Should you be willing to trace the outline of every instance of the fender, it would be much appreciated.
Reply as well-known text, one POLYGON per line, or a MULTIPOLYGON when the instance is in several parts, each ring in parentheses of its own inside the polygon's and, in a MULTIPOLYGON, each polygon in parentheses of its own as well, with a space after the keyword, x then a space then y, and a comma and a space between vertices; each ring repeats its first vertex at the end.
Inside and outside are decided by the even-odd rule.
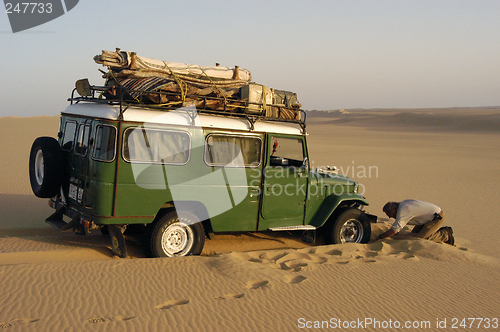
POLYGON ((355 194, 344 194, 342 195, 330 195, 324 199, 322 203, 308 224, 318 228, 323 226, 330 217, 338 208, 342 203, 358 203, 362 205, 370 205, 363 196, 355 194))
POLYGON ((161 207, 159 211, 166 209, 172 208, 178 211, 184 210, 189 211, 196 215, 201 221, 209 220, 209 215, 207 209, 203 203, 196 201, 171 201, 166 203, 161 207))
POLYGON ((158 221, 158 217, 162 215, 162 210, 172 209, 179 210, 184 210, 189 211, 196 215, 200 219, 202 223, 206 233, 212 232, 212 227, 208 211, 204 204, 200 202, 196 201, 171 201, 165 203, 159 210, 154 220, 154 221, 158 221))

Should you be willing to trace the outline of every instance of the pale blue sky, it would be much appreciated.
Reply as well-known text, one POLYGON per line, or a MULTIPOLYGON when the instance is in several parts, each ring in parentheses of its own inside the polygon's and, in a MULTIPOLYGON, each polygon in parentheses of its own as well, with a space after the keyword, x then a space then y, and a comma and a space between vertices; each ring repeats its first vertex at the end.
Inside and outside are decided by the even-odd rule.
POLYGON ((68 98, 76 80, 87 76, 94 85, 104 84, 93 58, 103 50, 112 50, 116 47, 160 60, 208 65, 238 66, 251 70, 254 81, 274 88, 295 91, 304 109, 458 107, 481 106, 500 106, 500 0, 404 1, 318 1, 314 0, 300 1, 255 1, 81 0, 74 9, 57 19, 24 32, 12 34, 6 12, 0 13, 0 116, 58 115, 66 106, 68 98))

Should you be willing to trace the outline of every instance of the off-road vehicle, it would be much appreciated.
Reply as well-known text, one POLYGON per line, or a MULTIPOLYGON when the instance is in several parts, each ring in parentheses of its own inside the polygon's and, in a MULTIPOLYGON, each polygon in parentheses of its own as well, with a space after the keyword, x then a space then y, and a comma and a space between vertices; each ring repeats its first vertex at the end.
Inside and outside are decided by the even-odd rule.
MULTIPOLYGON (((294 109, 294 117, 271 117, 254 112, 228 112, 183 102, 172 105, 153 105, 129 100, 135 92, 116 85, 101 87, 90 86, 87 80, 77 81, 78 92, 83 96, 70 98, 71 103, 61 114, 58 138, 40 137, 33 142, 30 158, 30 181, 35 196, 50 199, 49 204, 56 211, 45 221, 61 230, 72 229, 83 235, 95 228, 110 234, 113 251, 124 258, 127 254, 123 232, 142 238, 147 253, 153 257, 178 256, 201 253, 205 240, 215 233, 291 230, 303 232, 314 240, 316 232, 324 236, 326 243, 367 242, 371 236, 370 217, 361 210, 368 202, 358 192, 358 183, 329 170, 311 170, 306 139, 306 112, 294 109)), ((280 113, 285 104, 264 104, 265 109, 273 106, 280 113)), ((247 101, 244 109, 252 110, 253 105, 247 101)))

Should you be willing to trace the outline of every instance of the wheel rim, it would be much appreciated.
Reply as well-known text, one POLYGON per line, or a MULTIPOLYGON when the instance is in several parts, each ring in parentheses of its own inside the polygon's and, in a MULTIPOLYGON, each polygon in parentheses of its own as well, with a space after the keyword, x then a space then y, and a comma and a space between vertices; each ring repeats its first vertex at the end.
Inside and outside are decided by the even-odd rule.
POLYGON ((42 150, 38 150, 35 157, 34 166, 34 171, 36 180, 39 186, 43 184, 44 174, 44 160, 42 150))
POLYGON ((363 238, 363 229, 362 225, 358 220, 354 219, 351 219, 344 223, 344 224, 341 229, 340 235, 341 243, 351 242, 360 243, 362 238, 363 238))
POLYGON ((193 245, 194 234, 191 228, 187 225, 181 222, 176 222, 167 227, 161 238, 161 244, 163 250, 167 256, 182 256, 187 255, 190 251, 193 245))

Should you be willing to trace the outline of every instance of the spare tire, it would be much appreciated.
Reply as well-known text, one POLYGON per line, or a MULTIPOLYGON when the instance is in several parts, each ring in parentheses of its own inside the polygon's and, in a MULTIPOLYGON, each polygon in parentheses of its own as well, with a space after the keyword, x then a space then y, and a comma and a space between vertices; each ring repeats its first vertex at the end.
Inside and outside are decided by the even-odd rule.
POLYGON ((55 138, 49 137, 39 137, 34 142, 31 149, 29 165, 29 169, 30 181, 33 192, 37 197, 44 198, 49 198, 57 195, 62 182, 63 172, 63 158, 62 151, 58 142, 55 138))

